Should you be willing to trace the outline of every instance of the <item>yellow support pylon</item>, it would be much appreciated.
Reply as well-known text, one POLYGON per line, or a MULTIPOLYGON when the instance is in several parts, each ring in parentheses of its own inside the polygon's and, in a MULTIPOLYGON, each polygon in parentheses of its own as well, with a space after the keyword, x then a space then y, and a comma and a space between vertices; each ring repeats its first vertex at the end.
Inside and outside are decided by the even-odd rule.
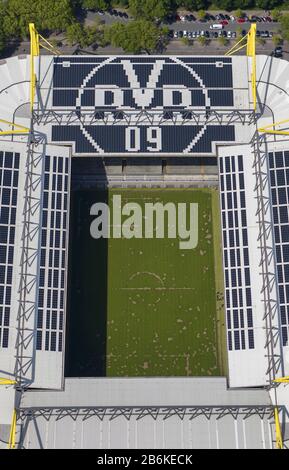
POLYGON ((12 417, 12 421, 10 429, 10 433, 9 437, 8 446, 9 449, 13 449, 15 448, 16 438, 16 429, 17 417, 17 413, 15 409, 14 409, 12 417))
POLYGON ((6 120, 0 119, 0 123, 3 123, 14 128, 15 129, 11 129, 4 131, 0 131, 0 136, 2 135, 21 134, 19 135, 29 133, 29 129, 23 126, 6 120))
POLYGON ((16 384, 16 381, 11 379, 3 378, 0 377, 0 385, 12 385, 16 384))
POLYGON ((276 439, 276 445, 277 449, 283 449, 283 441, 282 436, 280 423, 279 418, 279 414, 278 409, 279 408, 275 407, 274 412, 275 423, 276 439))
POLYGON ((31 112, 33 109, 34 99, 35 95, 37 78, 35 72, 35 57, 38 57, 40 54, 40 46, 53 53, 59 56, 60 52, 42 36, 38 33, 33 23, 29 23, 30 43, 30 106, 31 112), (44 41, 44 45, 40 40, 44 41))
POLYGON ((248 33, 247 44, 247 56, 252 58, 251 59, 251 82, 253 101, 253 105, 254 111, 256 111, 257 101, 256 79, 256 23, 252 23, 250 29, 248 33))
POLYGON ((39 56, 39 50, 40 52, 39 43, 39 36, 37 32, 33 23, 29 23, 30 41, 30 108, 32 112, 33 106, 36 86, 35 63, 35 57, 39 56))
POLYGON ((285 376, 287 377, 276 378, 278 379, 273 380, 273 382, 280 383, 289 383, 289 376, 285 376))
POLYGON ((289 123, 289 119, 287 119, 274 123, 270 124, 258 129, 258 132, 261 133, 265 133, 277 135, 289 135, 289 131, 282 130, 278 130, 274 129, 275 127, 280 125, 289 123))
POLYGON ((252 23, 249 32, 243 37, 231 48, 229 50, 225 55, 229 55, 229 56, 234 54, 240 50, 246 47, 246 51, 247 57, 251 57, 251 83, 253 102, 253 108, 256 112, 257 101, 256 80, 256 23, 252 23))

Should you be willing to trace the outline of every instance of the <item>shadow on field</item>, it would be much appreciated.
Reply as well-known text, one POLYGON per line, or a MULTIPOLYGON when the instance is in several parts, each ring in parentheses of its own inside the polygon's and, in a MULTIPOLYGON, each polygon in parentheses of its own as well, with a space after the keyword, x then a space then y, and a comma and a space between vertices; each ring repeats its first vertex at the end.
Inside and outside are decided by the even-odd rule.
POLYGON ((83 189, 79 175, 78 168, 79 162, 75 162, 74 169, 72 168, 72 182, 71 195, 69 261, 66 342, 65 377, 102 377, 106 375, 107 286, 108 240, 103 238, 96 240, 90 236, 90 225, 94 217, 90 215, 90 207, 97 202, 108 203, 108 191, 103 176, 105 172, 104 167, 102 174, 103 189, 96 188, 91 185, 89 189, 83 189))

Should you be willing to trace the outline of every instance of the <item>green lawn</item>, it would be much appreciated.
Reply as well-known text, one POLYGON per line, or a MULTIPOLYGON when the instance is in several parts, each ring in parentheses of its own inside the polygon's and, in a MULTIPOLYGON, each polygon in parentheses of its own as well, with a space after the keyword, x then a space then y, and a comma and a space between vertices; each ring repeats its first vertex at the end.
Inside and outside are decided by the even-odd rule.
POLYGON ((179 190, 126 190, 116 189, 109 192, 79 192, 74 195, 70 275, 70 293, 66 361, 66 376, 194 376, 225 375, 225 344, 223 337, 224 312, 220 303, 220 291, 222 294, 218 198, 218 191, 209 189, 179 190), (199 242, 194 250, 181 250, 177 239, 123 239, 95 240, 90 237, 89 226, 92 219, 89 215, 90 206, 99 200, 109 200, 111 206, 113 194, 121 194, 123 202, 137 202, 142 205, 146 202, 198 202, 199 214, 199 242))

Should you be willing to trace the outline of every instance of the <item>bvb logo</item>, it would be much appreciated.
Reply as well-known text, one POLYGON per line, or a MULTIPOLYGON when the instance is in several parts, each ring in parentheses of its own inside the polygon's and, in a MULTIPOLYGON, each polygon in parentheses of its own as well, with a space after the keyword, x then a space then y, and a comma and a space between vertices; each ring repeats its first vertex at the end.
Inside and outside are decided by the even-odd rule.
MULTIPOLYGON (((162 152, 162 129, 155 120, 152 126, 152 121, 157 113, 161 116, 164 111, 170 109, 176 113, 182 110, 189 110, 197 106, 194 102, 194 96, 191 90, 184 82, 192 82, 191 88, 199 89, 204 97, 204 115, 210 106, 210 100, 207 89, 200 75, 189 65, 177 57, 172 57, 168 59, 152 58, 150 64, 152 68, 147 77, 146 86, 142 87, 134 66, 137 59, 124 58, 120 60, 114 57, 110 57, 97 64, 84 78, 78 92, 76 107, 81 110, 86 110, 90 108, 107 110, 108 114, 123 110, 130 118, 130 122, 126 119, 117 123, 124 128, 125 138, 125 149, 129 152, 135 152, 140 151, 140 127, 145 126, 146 136, 146 151, 153 152, 162 152), (95 101, 93 106, 85 106, 82 100, 89 88, 90 92, 93 86, 95 101), (119 86, 119 66, 126 77, 129 84, 129 89, 119 86), (172 64, 180 82, 171 84, 171 73, 167 70, 172 64), (151 119, 139 119, 140 113, 145 112, 151 115, 151 119), (106 82, 94 85, 96 76, 99 72, 102 78, 98 81, 106 82), (163 104, 153 103, 157 95, 163 104), (110 101, 107 105, 106 98, 109 92, 110 101), (157 86, 160 80, 163 86, 157 86), (179 101, 175 104, 175 97, 179 101), (106 74, 104 69, 108 69, 106 74)), ((106 153, 104 149, 96 138, 80 119, 80 129, 86 138, 98 153, 106 153)), ((206 124, 199 125, 197 133, 193 135, 190 141, 185 143, 184 153, 190 152, 203 135, 206 129, 206 124)), ((175 120, 175 125, 182 127, 182 120, 175 120)), ((189 124, 197 125, 194 121, 189 124)), ((147 66, 148 62, 142 65, 147 66)))

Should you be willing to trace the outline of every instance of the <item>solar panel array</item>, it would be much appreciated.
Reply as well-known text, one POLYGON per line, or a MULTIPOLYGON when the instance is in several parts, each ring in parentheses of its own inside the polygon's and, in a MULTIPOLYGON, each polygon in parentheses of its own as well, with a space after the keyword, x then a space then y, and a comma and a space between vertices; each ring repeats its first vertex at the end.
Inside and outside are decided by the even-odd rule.
POLYGON ((284 346, 288 344, 289 312, 289 216, 288 212, 289 202, 289 151, 269 152, 269 166, 272 210, 273 216, 275 256, 277 271, 277 279, 281 322, 282 336, 282 341, 284 346))
POLYGON ((9 337, 10 315, 12 289, 13 267, 14 247, 16 215, 18 187, 19 165, 20 153, 6 152, 0 151, 0 348, 8 348, 9 344, 9 337))
POLYGON ((228 350, 236 350, 255 349, 254 340, 250 270, 248 240, 248 231, 246 209, 246 200, 244 176, 243 159, 242 155, 236 156, 227 156, 219 158, 219 168, 221 191, 221 209, 223 244, 223 252, 225 279, 225 292, 227 324, 228 346, 228 350))
POLYGON ((233 142, 235 138, 235 125, 196 125, 189 111, 202 109, 204 116, 212 109, 234 106, 232 67, 232 58, 196 57, 185 57, 181 58, 171 57, 56 57, 54 63, 52 106, 54 110, 74 110, 80 121, 74 120, 68 126, 64 119, 61 124, 52 125, 52 140, 56 142, 74 142, 77 153, 109 154, 118 153, 186 153, 209 153, 213 151, 212 142, 228 141, 233 142), (84 122, 82 116, 83 111, 91 110, 95 118, 93 125, 89 122, 84 122))
POLYGON ((67 228, 68 200, 68 181, 70 170, 69 158, 58 156, 45 156, 45 165, 42 219, 39 288, 37 328, 36 350, 62 351, 63 337, 64 298, 65 292, 65 274, 67 251, 67 228))

